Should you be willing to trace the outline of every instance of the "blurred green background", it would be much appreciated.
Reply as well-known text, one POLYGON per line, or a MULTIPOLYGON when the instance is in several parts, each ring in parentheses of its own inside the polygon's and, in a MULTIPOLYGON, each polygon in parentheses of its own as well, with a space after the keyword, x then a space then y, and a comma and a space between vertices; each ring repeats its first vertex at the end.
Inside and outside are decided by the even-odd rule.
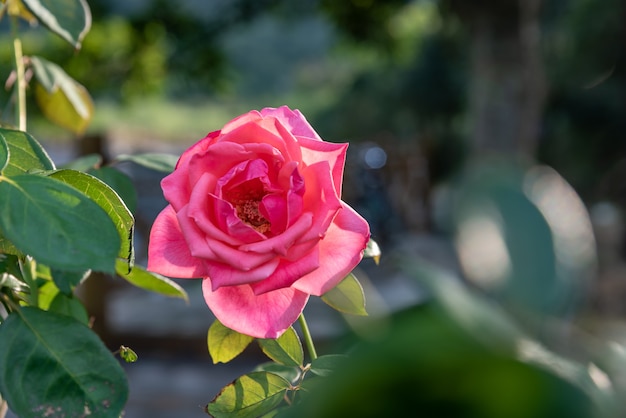
MULTIPOLYGON (((361 266, 371 313, 375 320, 396 322, 389 312, 403 311, 397 325, 383 325, 370 335, 351 319, 340 319, 344 332, 366 342, 355 365, 346 365, 346 373, 367 387, 349 393, 323 416, 338 416, 377 391, 385 401, 412 398, 429 416, 502 416, 620 416, 625 388, 625 357, 626 272, 623 219, 626 202, 626 2, 622 0, 301 0, 89 0, 94 23, 79 52, 39 29, 23 30, 24 52, 55 61, 90 91, 96 103, 94 120, 84 138, 75 138, 38 116, 35 105, 29 105, 31 133, 65 159, 98 137, 99 150, 109 154, 162 150, 177 153, 232 118, 251 109, 287 104, 301 110, 325 141, 350 142, 343 198, 367 218, 384 254, 379 267, 367 262, 361 266), (392 365, 370 385, 360 377, 367 365, 407 354, 416 361, 392 365), (401 384, 388 393, 376 385, 388 378, 420 387, 421 399, 401 384), (478 385, 455 385, 455 373, 484 374, 478 385), (543 346, 525 361, 516 347, 520 340, 543 346), (464 284, 455 290, 433 284, 441 274, 452 281, 464 284), (549 377, 519 365, 548 364, 549 377), (439 273, 406 267, 415 261, 441 269, 439 273), (421 360, 438 352, 443 356, 429 369, 421 360), (467 349, 469 361, 462 361, 465 351, 445 350, 450 341, 467 349), (499 308, 471 321, 490 302, 499 308), (555 383, 558 368, 570 377, 555 383), (512 390, 521 396, 499 403, 512 390), (541 381, 546 390, 532 394, 541 381), (414 338, 400 338, 415 328, 414 338), (499 366, 511 371, 507 373, 497 374, 499 366), (587 409, 589 398, 597 407, 587 409)), ((133 170, 140 201, 137 208, 139 245, 144 245, 150 222, 163 205, 156 179, 133 170)), ((109 341, 146 335, 146 347, 174 350, 178 346, 151 337, 144 324, 124 334, 118 326, 140 315, 131 311, 105 334, 109 341)), ((10 74, 12 53, 9 41, 0 42, 0 74, 10 74)), ((188 351, 205 351, 203 334, 183 341, 188 351)), ((319 337, 341 345, 332 325, 320 325, 319 337)), ((150 408, 134 399, 131 386, 131 418, 150 408)), ((385 410, 384 402, 369 411, 376 417, 385 410)), ((139 310, 153 302, 133 299, 139 310)), ((207 389, 203 398, 207 403, 215 393, 207 389)), ((164 404, 159 412, 173 417, 164 404)))

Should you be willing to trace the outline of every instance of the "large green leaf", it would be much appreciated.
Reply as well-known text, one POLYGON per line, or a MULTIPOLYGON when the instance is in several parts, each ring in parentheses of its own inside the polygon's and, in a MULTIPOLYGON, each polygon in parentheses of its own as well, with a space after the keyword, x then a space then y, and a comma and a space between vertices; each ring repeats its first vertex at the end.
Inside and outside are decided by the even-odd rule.
POLYGON ((60 292, 52 299, 48 311, 69 316, 77 320, 86 325, 89 323, 89 316, 84 305, 75 297, 66 295, 66 294, 60 292))
POLYGON ((278 339, 259 339, 259 344, 263 352, 270 358, 278 363, 288 366, 301 366, 304 360, 304 356, 302 346, 300 339, 294 329, 290 326, 278 339))
POLYGON ((0 137, 8 147, 8 162, 2 170, 0 170, 0 174, 7 176, 12 176, 26 173, 33 170, 51 170, 55 168, 54 164, 42 146, 29 134, 21 131, 0 128, 0 137))
POLYGON ((336 286, 320 297, 327 304, 338 311, 343 313, 366 316, 367 312, 365 308, 365 298, 362 286, 354 275, 351 273, 336 286))
POLYGON ((71 44, 77 49, 80 48, 82 40, 89 30, 91 26, 92 19, 90 10, 86 0, 22 0, 31 13, 49 29, 71 44))
POLYGON ((188 296, 185 290, 179 285, 170 279, 161 275, 147 271, 142 267, 136 265, 131 268, 129 272, 128 268, 128 264, 122 262, 118 260, 116 264, 116 271, 118 275, 133 285, 146 290, 172 297, 181 298, 188 302, 188 296))
POLYGON ((11 314, 0 326, 0 392, 7 401, 11 410, 20 417, 119 417, 127 400, 128 388, 124 372, 117 361, 95 333, 75 319, 29 307, 25 307, 11 314))
POLYGON ((326 355, 320 356, 313 360, 311 363, 310 371, 315 374, 319 376, 328 376, 332 374, 340 365, 348 359, 348 356, 340 354, 330 354, 326 355))
POLYGON ((38 83, 35 87, 35 98, 44 115, 53 122, 78 134, 82 134, 89 124, 93 116, 94 106, 92 99, 85 87, 73 79, 59 66, 40 57, 32 56, 31 63, 38 83))
POLYGON ((50 271, 51 277, 56 285, 60 291, 67 295, 71 295, 75 287, 88 278, 91 272, 90 270, 82 271, 66 271, 52 268, 50 271))
POLYGON ((132 214, 136 212, 137 204, 138 200, 137 193, 135 186, 131 178, 126 174, 116 168, 105 166, 107 167, 93 168, 87 171, 90 174, 98 178, 104 182, 115 191, 122 199, 132 214))
POLYGON ((253 337, 239 333, 223 325, 220 321, 216 319, 209 329, 207 339, 208 349, 214 364, 221 362, 226 363, 238 356, 252 342, 253 337))
POLYGON ((0 179, 0 229, 5 237, 24 253, 32 255, 37 261, 55 268, 72 271, 82 271, 90 269, 112 273, 115 269, 115 260, 119 252, 120 240, 115 226, 106 212, 95 202, 69 185, 48 177, 32 175, 22 175, 7 179, 0 179))
POLYGON ((255 418, 267 413, 280 405, 287 390, 291 386, 289 382, 282 377, 272 373, 266 372, 253 372, 242 376, 226 387, 207 406, 207 412, 216 418, 255 418))
POLYGON ((117 256, 124 260, 131 266, 134 262, 134 248, 133 244, 134 218, 130 211, 116 192, 104 182, 93 176, 88 174, 73 170, 60 170, 50 174, 50 177, 68 184, 83 193, 100 206, 108 215, 115 226, 119 236, 120 244, 120 250, 117 256))
POLYGON ((133 155, 122 154, 115 158, 118 161, 131 161, 142 166, 158 171, 169 173, 173 171, 177 163, 179 156, 171 154, 157 153, 143 153, 145 154, 133 155))

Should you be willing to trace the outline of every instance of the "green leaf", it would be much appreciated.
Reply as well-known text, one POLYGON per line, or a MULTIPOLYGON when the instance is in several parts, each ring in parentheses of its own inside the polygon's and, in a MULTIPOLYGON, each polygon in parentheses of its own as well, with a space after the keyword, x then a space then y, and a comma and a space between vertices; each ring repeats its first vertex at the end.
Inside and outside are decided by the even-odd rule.
POLYGON ((44 115, 51 121, 80 135, 85 131, 92 118, 94 110, 93 100, 85 88, 71 77, 59 66, 40 57, 32 56, 31 61, 36 78, 39 83, 35 87, 35 98, 44 115))
POLYGON ((88 174, 73 170, 58 170, 48 176, 71 186, 87 196, 104 210, 114 224, 118 234, 120 243, 118 257, 126 261, 131 267, 134 262, 134 248, 133 244, 134 224, 134 218, 130 211, 116 192, 105 183, 93 176, 88 174))
POLYGON ((299 338, 293 327, 289 327, 278 339, 259 339, 258 342, 263 352, 270 358, 278 363, 288 366, 301 366, 304 360, 304 356, 302 346, 299 338))
POLYGON ((80 48, 82 40, 89 30, 91 26, 92 19, 90 10, 86 0, 22 0, 31 13, 36 16, 39 21, 49 29, 78 49, 80 48))
POLYGON ((4 169, 8 164, 9 158, 9 150, 8 145, 6 141, 3 137, 0 136, 0 173, 2 173, 4 169))
POLYGON ((77 299, 75 297, 69 296, 63 293, 58 292, 50 304, 48 311, 53 312, 71 317, 86 325, 89 323, 89 316, 83 304, 77 299))
POLYGON ((289 366, 283 365, 272 361, 270 362, 263 363, 255 367, 253 371, 263 371, 272 373, 280 376, 291 382, 295 382, 300 376, 302 372, 299 366, 289 366))
POLYGON ((121 347, 120 345, 120 357, 127 363, 133 363, 137 361, 138 360, 138 356, 135 351, 128 347, 122 345, 121 347))
POLYGON ((33 170, 53 170, 55 166, 43 147, 29 134, 21 131, 0 128, 0 136, 7 145, 9 158, 8 163, 0 172, 1 174, 9 177, 27 173, 33 170))
POLYGON ((208 332, 207 341, 208 349, 214 364, 221 362, 226 363, 230 361, 242 353, 245 348, 251 343, 254 338, 250 336, 239 333, 223 325, 217 318, 210 327, 208 332))
POLYGON ((0 233, 0 253, 7 254, 18 255, 22 255, 22 254, 13 244, 13 243, 4 237, 3 236, 1 230, 0 233))
POLYGON ((52 178, 33 175, 22 175, 7 179, 0 179, 0 231, 21 251, 32 256, 39 262, 55 268, 71 271, 83 271, 89 269, 107 272, 114 272, 115 262, 120 246, 120 240, 115 226, 105 211, 96 203, 72 187, 52 178))
POLYGON ((313 360, 311 363, 310 371, 315 374, 323 377, 328 376, 333 373, 338 366, 345 362, 348 356, 339 354, 332 354, 320 356, 313 360))
POLYGON ((145 167, 158 171, 169 173, 173 171, 179 158, 180 157, 172 154, 156 153, 143 153, 145 154, 133 155, 121 154, 115 159, 118 161, 130 161, 145 167))
POLYGON ((102 164, 102 156, 99 154, 88 154, 65 164, 58 168, 65 169, 69 169, 84 172, 86 172, 91 169, 98 167, 102 164))
POLYGON ((381 253, 380 247, 378 245, 374 240, 370 238, 364 251, 364 253, 363 257, 366 258, 373 258, 376 264, 378 265, 380 261, 381 253))
POLYGON ((16 415, 26 417, 62 416, 73 417, 91 416, 108 417, 118 417, 122 411, 128 396, 128 386, 124 372, 115 358, 93 331, 73 318, 29 307, 10 314, 0 327, 0 392, 16 415))
POLYGON ((286 392, 291 386, 289 382, 280 376, 267 372, 253 372, 242 376, 226 387, 207 406, 207 412, 216 418, 228 417, 229 418, 255 418, 267 413, 280 405, 286 392))
POLYGON ((137 206, 137 201, 138 199, 136 190, 133 182, 128 175, 115 168, 109 167, 103 167, 89 170, 88 173, 98 178, 115 190, 122 199, 132 214, 135 213, 137 206))
POLYGON ((179 285, 170 279, 155 273, 149 272, 140 266, 134 265, 129 273, 127 264, 118 260, 116 264, 116 271, 118 275, 133 285, 140 288, 167 296, 179 298, 185 300, 187 303, 189 300, 186 291, 179 285))
POLYGON ((356 315, 364 316, 368 315, 365 308, 365 298, 362 286, 354 275, 351 272, 343 281, 320 297, 327 304, 339 312, 356 315))
POLYGON ((80 271, 66 271, 53 268, 50 271, 53 280, 56 285, 60 291, 67 295, 72 295, 73 289, 77 286, 89 276, 92 270, 80 271))

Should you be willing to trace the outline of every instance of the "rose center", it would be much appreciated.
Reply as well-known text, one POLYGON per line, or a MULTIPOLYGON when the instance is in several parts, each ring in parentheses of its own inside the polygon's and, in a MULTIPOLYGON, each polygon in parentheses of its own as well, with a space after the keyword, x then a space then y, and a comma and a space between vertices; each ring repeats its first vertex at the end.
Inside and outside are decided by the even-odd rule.
POLYGON ((234 207, 239 218, 258 232, 265 234, 271 230, 271 223, 260 213, 259 206, 266 193, 261 182, 257 178, 243 183, 232 189, 226 192, 226 198, 234 207))

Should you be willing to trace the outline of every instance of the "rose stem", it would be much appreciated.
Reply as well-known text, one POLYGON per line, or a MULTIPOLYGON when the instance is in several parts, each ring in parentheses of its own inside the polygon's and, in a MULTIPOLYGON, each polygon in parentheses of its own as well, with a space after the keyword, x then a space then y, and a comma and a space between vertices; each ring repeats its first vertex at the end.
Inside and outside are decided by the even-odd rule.
POLYGON ((301 313, 298 319, 304 338, 311 360, 315 360, 317 358, 317 354, 314 345, 308 326, 303 314, 301 313))

